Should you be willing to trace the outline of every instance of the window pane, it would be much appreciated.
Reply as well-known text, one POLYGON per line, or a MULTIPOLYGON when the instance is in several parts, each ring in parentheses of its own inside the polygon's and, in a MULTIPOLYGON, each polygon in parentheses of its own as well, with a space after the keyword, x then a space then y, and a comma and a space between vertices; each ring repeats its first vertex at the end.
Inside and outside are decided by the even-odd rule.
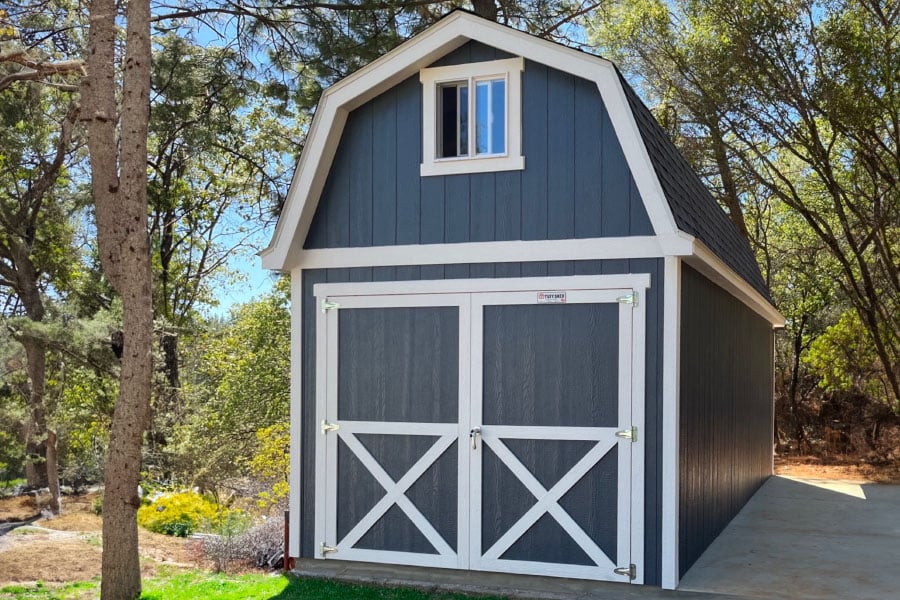
POLYGON ((505 130, 506 126, 505 103, 505 80, 496 80, 491 82, 491 144, 489 152, 493 154, 500 154, 505 153, 505 130))
POLYGON ((468 154, 468 134, 469 130, 468 93, 468 86, 463 84, 459 86, 459 155, 463 156, 468 154))
POLYGON ((476 135, 476 154, 485 154, 490 152, 490 104, 489 100, 490 92, 490 82, 486 81, 481 81, 476 83, 476 113, 475 117, 476 135))
POLYGON ((459 117, 457 98, 458 90, 458 84, 439 85, 439 103, 438 112, 439 122, 437 135, 438 157, 454 157, 458 155, 457 142, 457 136, 459 117))

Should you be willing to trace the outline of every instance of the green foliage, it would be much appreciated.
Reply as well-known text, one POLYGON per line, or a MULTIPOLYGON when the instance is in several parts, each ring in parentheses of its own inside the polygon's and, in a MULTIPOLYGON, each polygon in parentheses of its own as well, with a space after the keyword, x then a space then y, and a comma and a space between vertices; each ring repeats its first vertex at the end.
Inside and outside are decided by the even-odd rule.
MULTIPOLYGON (((214 529, 227 520, 231 511, 224 509, 197 493, 193 492, 175 492, 164 494, 151 503, 143 506, 138 510, 137 519, 139 525, 153 532, 180 537, 186 537, 204 527, 214 529)), ((232 520, 237 521, 239 516, 233 516, 232 520)))
POLYGON ((257 501, 258 507, 264 510, 285 504, 289 493, 289 485, 288 481, 290 469, 290 440, 289 423, 278 423, 277 424, 258 430, 256 434, 258 445, 257 450, 249 462, 250 473, 257 478, 269 484, 270 489, 259 493, 257 501))
POLYGON ((181 469, 191 477, 211 488, 225 477, 248 474, 248 462, 258 450, 258 430, 286 421, 289 411, 290 336, 287 280, 282 280, 270 295, 236 308, 227 326, 197 339, 189 355, 188 369, 191 373, 191 380, 185 382, 184 391, 189 416, 176 430, 181 469))
POLYGON ((819 386, 827 391, 851 391, 860 393, 870 398, 886 403, 890 403, 890 392, 883 368, 873 348, 872 341, 866 329, 861 325, 857 311, 847 311, 842 314, 835 324, 831 325, 810 345, 808 353, 803 357, 803 362, 816 372, 820 377, 819 386))

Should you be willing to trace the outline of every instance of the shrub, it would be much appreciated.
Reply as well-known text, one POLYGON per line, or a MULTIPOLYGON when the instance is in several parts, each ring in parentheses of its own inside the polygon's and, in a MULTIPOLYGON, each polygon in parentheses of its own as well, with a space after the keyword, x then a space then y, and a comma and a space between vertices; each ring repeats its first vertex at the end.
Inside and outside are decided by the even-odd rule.
POLYGON ((151 531, 179 537, 186 537, 196 531, 204 524, 210 524, 214 526, 219 523, 228 511, 221 509, 214 503, 194 492, 165 493, 150 504, 139 508, 137 516, 138 524, 151 531))
POLYGON ((98 516, 102 516, 103 496, 104 494, 100 493, 92 500, 91 505, 91 509, 94 514, 98 516))
POLYGON ((245 515, 239 519, 231 518, 225 519, 214 535, 203 536, 202 548, 205 555, 215 562, 216 571, 225 571, 229 562, 234 560, 251 562, 258 567, 276 568, 280 564, 283 557, 283 522, 277 518, 270 518, 248 529, 249 520, 245 515))

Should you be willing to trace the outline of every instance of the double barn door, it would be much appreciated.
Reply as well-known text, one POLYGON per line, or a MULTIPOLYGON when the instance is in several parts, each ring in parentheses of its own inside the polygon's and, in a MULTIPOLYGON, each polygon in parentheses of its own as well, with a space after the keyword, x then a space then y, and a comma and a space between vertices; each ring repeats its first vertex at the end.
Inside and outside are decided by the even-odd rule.
POLYGON ((381 284, 323 284, 315 287, 321 309, 317 325, 317 409, 316 534, 317 555, 323 558, 625 581, 642 579, 643 457, 640 428, 643 418, 643 327, 640 276, 622 277, 592 277, 381 284))

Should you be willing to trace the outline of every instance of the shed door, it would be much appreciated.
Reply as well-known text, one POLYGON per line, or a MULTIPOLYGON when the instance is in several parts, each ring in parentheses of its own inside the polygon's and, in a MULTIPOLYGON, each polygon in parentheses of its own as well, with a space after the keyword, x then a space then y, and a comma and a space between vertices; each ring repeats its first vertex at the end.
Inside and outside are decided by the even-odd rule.
POLYGON ((644 333, 633 305, 619 302, 626 290, 577 289, 551 294, 529 291, 319 296, 338 307, 322 311, 317 322, 317 402, 321 428, 316 447, 316 537, 319 557, 350 560, 629 581, 614 569, 641 564, 642 470, 638 444, 618 435, 641 423, 641 391, 633 402, 636 383, 642 380, 643 343, 633 344, 644 333))
POLYGON ((594 291, 570 291, 564 296, 534 292, 473 295, 472 409, 470 418, 474 429, 470 493, 471 567, 484 570, 627 581, 613 570, 631 564, 631 514, 632 442, 616 434, 632 427, 632 306, 616 302, 622 292, 594 291))
POLYGON ((460 496, 460 464, 467 470, 468 463, 459 460, 460 450, 467 460, 466 447, 459 444, 461 424, 468 416, 468 337, 460 334, 460 321, 469 303, 464 295, 421 295, 335 298, 341 309, 327 311, 319 319, 326 333, 318 352, 317 376, 323 376, 327 385, 317 387, 325 396, 325 413, 316 454, 324 455, 324 490, 324 533, 322 555, 339 559, 459 568, 459 513, 466 503, 460 496))

